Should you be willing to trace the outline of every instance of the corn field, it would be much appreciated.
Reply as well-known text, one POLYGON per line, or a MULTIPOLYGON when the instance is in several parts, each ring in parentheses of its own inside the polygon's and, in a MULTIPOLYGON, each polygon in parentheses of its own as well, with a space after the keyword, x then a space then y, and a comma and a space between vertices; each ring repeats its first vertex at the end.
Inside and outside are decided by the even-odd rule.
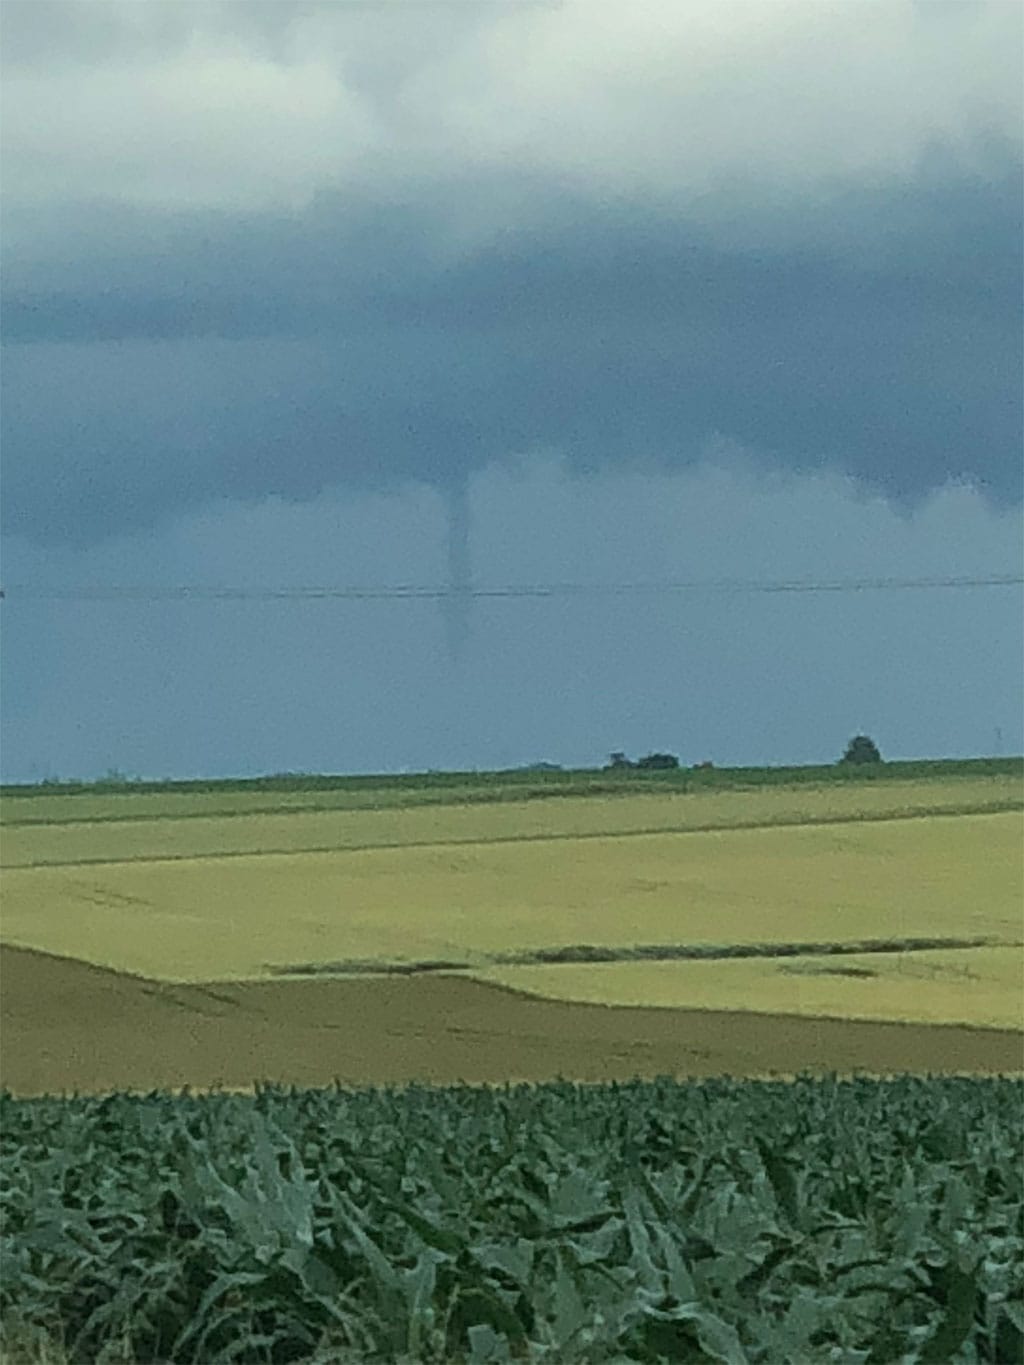
POLYGON ((1021 1181, 1022 1084, 1012 1079, 905 1078, 833 1080, 656 1082, 593 1086, 303 1091, 19 1100, 2 1095, 0 1353, 6 1361, 110 1365, 114 1362, 273 1365, 286 1362, 603 1362, 856 1363, 1020 1362, 1024 1345, 1024 1200, 1021 1181))

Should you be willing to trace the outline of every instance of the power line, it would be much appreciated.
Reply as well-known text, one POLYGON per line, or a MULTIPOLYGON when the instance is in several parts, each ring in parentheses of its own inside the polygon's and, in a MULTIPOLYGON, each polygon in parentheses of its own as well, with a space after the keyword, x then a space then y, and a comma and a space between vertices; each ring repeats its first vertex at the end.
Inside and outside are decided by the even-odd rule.
POLYGON ((326 600, 370 601, 472 599, 539 599, 660 595, 682 593, 741 594, 801 594, 973 589, 1024 585, 1024 575, 999 574, 973 577, 882 578, 835 580, 718 580, 599 584, 559 583, 475 587, 451 585, 300 586, 244 587, 200 585, 66 585, 62 586, 12 585, 0 591, 0 596, 8 600, 153 603, 168 602, 236 601, 283 602, 326 600))

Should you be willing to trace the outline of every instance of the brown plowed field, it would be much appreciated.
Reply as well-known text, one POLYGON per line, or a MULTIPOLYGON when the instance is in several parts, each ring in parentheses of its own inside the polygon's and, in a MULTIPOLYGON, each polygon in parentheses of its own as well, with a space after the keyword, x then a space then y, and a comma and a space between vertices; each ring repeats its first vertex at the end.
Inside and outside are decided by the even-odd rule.
POLYGON ((145 980, 37 951, 0 947, 0 1084, 15 1094, 251 1086, 255 1080, 294 1085, 492 1082, 568 1079, 588 1081, 657 1076, 762 1075, 772 1072, 1012 1072, 1024 1068, 1024 1040, 1019 1032, 936 1025, 895 1024, 714 1011, 612 1007, 531 998, 463 977, 437 974, 397 978, 321 979, 181 986, 145 980))

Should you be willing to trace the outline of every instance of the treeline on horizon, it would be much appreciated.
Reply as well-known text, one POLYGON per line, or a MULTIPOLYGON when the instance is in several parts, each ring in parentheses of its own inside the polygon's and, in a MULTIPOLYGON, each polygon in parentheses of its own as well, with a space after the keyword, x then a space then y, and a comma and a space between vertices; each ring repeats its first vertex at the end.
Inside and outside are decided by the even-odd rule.
POLYGON ((200 778, 155 780, 129 777, 116 771, 95 780, 49 778, 37 783, 0 783, 0 797, 118 793, 265 791, 283 792, 392 789, 514 788, 524 796, 548 794, 606 794, 655 786, 680 791, 713 788, 735 788, 829 782, 866 782, 961 777, 1017 777, 1024 780, 1024 756, 901 760, 859 764, 839 762, 813 765, 713 767, 702 763, 691 767, 643 769, 636 766, 569 769, 543 763, 504 770, 431 771, 415 773, 344 774, 285 772, 249 777, 200 778))

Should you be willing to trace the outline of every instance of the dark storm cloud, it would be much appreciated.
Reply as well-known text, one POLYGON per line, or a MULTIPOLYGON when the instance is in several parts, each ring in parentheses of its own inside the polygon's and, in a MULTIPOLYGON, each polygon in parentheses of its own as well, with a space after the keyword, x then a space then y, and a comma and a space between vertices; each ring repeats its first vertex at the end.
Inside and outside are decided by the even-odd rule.
POLYGON ((435 189, 406 207, 377 207, 321 196, 304 215, 244 217, 82 208, 81 253, 35 265, 27 248, 9 264, 4 305, 4 529, 39 539, 89 541, 147 525, 217 498, 310 497, 329 486, 387 487, 415 479, 449 490, 486 463, 535 448, 558 448, 577 469, 693 463, 715 437, 725 437, 791 470, 835 467, 902 499, 914 499, 955 477, 979 482, 996 500, 1013 502, 1021 495, 1021 181, 1015 154, 997 148, 991 173, 970 178, 932 169, 899 190, 851 192, 801 221, 794 209, 759 230, 742 222, 715 227, 625 204, 602 208, 527 184, 523 191, 547 202, 532 228, 520 227, 460 255, 445 244, 444 223, 489 186, 461 183, 444 204, 435 189))

